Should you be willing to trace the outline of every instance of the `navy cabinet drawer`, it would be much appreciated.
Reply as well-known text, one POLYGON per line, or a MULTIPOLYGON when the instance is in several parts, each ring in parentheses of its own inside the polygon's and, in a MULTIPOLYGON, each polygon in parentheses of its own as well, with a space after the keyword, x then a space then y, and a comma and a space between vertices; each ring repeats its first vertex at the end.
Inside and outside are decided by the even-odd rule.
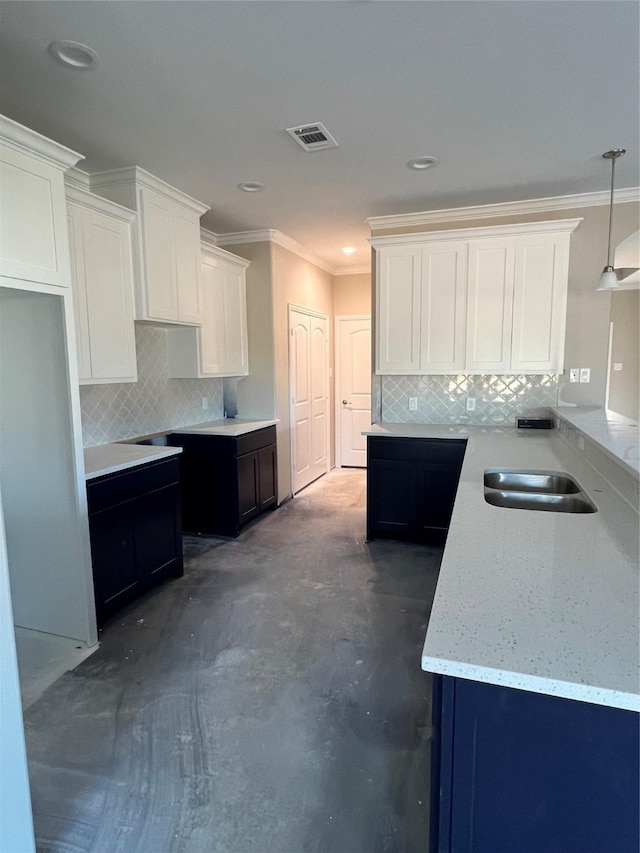
POLYGON ((89 513, 93 514, 127 501, 135 499, 145 494, 178 482, 180 478, 180 464, 177 456, 131 469, 118 474, 109 474, 102 478, 87 483, 87 492, 89 513))
POLYGON ((374 459, 400 461, 422 461, 438 463, 460 463, 464 455, 467 440, 453 439, 394 438, 369 436, 369 458, 374 459))
POLYGON ((258 450, 276 443, 276 430, 275 426, 270 426, 236 438, 236 455, 241 456, 247 453, 258 450))

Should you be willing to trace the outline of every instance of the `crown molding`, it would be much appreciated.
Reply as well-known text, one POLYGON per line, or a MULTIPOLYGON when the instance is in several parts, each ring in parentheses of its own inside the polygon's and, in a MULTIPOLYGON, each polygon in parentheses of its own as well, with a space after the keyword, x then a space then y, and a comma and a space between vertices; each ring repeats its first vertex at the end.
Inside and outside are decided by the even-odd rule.
POLYGON ((0 142, 7 147, 19 152, 38 157, 59 169, 66 170, 76 165, 84 156, 24 126, 5 116, 0 115, 0 142))
POLYGON ((302 247, 297 241, 282 232, 275 229, 263 229, 254 231, 236 232, 217 235, 217 245, 223 245, 260 242, 271 242, 295 254, 299 257, 333 275, 333 268, 328 265, 316 255, 302 247))
MULTIPOLYGON (((476 206, 463 207, 375 217, 369 217, 367 221, 372 231, 393 228, 432 224, 471 219, 482 219, 513 215, 519 215, 594 206, 608 205, 610 200, 610 190, 587 193, 476 206)), ((616 204, 640 201, 640 186, 616 190, 614 198, 616 204)))
POLYGON ((222 245, 261 242, 267 242, 274 241, 274 236, 280 232, 270 229, 263 229, 261 230, 239 232, 230 232, 221 234, 217 234, 217 245, 222 245))
POLYGON ((201 254, 207 257, 230 262, 245 269, 250 266, 250 261, 219 247, 203 241, 201 244, 201 254))
POLYGON ((211 208, 206 205, 160 179, 138 166, 131 166, 122 168, 94 173, 91 176, 91 189, 95 190, 106 187, 132 183, 153 190, 194 211, 201 216, 211 208))
POLYGON ((65 190, 71 187, 91 193, 90 174, 76 167, 73 167, 66 171, 64 176, 65 190))
POLYGON ((97 211, 113 218, 131 223, 136 219, 136 213, 128 208, 90 192, 80 185, 72 184, 67 184, 65 180, 65 197, 67 202, 72 205, 93 211, 97 211))
POLYGON ((371 265, 361 265, 359 266, 342 266, 336 267, 333 271, 333 276, 343 276, 352 275, 369 274, 371 271, 371 265))
POLYGON ((553 233, 572 233, 584 219, 580 218, 570 219, 550 220, 538 222, 513 224, 493 226, 489 225, 469 228, 424 232, 417 232, 400 235, 390 235, 370 238, 369 242, 375 249, 390 246, 424 243, 426 241, 439 241, 439 242, 499 236, 520 236, 526 234, 553 233))
POLYGON ((201 242, 210 246, 214 246, 218 245, 219 235, 201 226, 200 230, 200 234, 201 242))

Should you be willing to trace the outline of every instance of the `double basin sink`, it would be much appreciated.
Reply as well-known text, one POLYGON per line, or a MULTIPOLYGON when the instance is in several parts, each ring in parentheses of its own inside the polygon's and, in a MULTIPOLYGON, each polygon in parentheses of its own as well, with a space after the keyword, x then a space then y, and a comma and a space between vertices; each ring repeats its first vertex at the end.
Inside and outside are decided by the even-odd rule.
POLYGON ((596 507, 574 479, 563 472, 508 469, 492 469, 485 470, 484 477, 485 501, 493 506, 531 510, 577 513, 592 513, 597 511, 596 507))

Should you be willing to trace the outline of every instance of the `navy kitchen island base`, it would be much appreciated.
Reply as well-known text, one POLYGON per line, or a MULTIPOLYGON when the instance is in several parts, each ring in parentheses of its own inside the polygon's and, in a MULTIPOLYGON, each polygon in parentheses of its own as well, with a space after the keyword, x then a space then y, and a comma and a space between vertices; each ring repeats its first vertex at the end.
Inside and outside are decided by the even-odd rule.
POLYGON ((637 853, 639 846, 639 714, 630 711, 462 679, 435 675, 434 680, 432 772, 431 853, 631 853, 637 853))
POLYGON ((399 437, 395 438, 368 436, 367 447, 367 541, 377 538, 393 538, 414 541, 444 541, 449 526, 467 440, 413 438, 399 437))

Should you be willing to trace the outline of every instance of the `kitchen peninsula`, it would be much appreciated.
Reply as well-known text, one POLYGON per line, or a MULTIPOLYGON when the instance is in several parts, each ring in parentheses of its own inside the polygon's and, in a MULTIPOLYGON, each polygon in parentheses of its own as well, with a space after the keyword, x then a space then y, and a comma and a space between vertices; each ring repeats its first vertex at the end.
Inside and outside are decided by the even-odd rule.
POLYGON ((638 638, 638 514, 620 494, 637 492, 637 476, 622 465, 608 481, 584 460, 592 445, 581 454, 554 430, 551 435, 500 427, 383 424, 372 427, 368 435, 448 440, 466 436, 467 445, 422 658, 422 668, 434 675, 432 850, 506 851, 637 849, 639 665, 638 638), (484 500, 483 471, 496 467, 568 472, 594 502, 598 512, 583 514, 530 511, 492 506, 484 500))

